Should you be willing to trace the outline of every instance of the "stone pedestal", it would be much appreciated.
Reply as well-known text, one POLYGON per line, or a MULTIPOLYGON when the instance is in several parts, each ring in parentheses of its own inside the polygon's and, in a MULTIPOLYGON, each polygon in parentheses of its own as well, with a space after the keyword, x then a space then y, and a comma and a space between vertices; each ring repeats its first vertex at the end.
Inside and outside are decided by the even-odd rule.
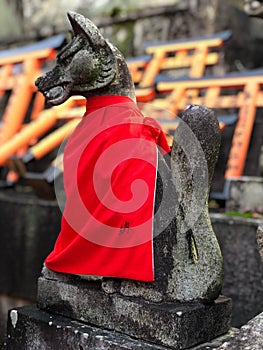
MULTIPOLYGON (((110 331, 86 324, 80 321, 76 321, 69 318, 51 314, 39 309, 35 306, 29 306, 16 309, 10 311, 8 323, 8 329, 7 350, 39 350, 54 349, 77 350, 100 350, 104 349, 111 350, 163 350, 174 349, 174 347, 165 347, 131 337, 114 331, 110 331)), ((218 349, 219 346, 230 339, 235 332, 234 330, 230 330, 228 333, 212 341, 201 344, 196 347, 191 348, 191 350, 207 350, 218 349)), ((167 327, 174 331, 169 323, 167 327)))
POLYGON ((35 306, 21 308, 17 310, 12 310, 9 317, 7 347, 8 350, 37 350, 43 349, 98 350, 104 349, 125 350, 133 349, 134 350, 140 349, 149 350, 161 350, 165 348, 156 346, 144 342, 139 342, 127 336, 105 330, 92 326, 64 317, 53 315, 44 311, 40 310, 35 306), (21 348, 21 343, 24 346, 21 348))
POLYGON ((35 197, 33 193, 27 188, 23 190, 19 185, 16 189, 0 189, 0 225, 1 229, 0 242, 1 251, 0 252, 0 350, 6 333, 7 311, 11 308, 35 302, 37 291, 37 280, 41 271, 43 261, 52 248, 60 229, 60 218, 61 214, 56 201, 45 201, 35 197))
POLYGON ((116 291, 114 284, 118 284, 117 280, 106 280, 88 281, 77 276, 57 274, 45 269, 38 285, 38 307, 42 310, 62 316, 110 331, 113 337, 116 331, 126 337, 130 337, 140 342, 151 343, 155 344, 157 349, 164 347, 170 349, 185 349, 198 344, 209 341, 227 332, 230 326, 231 312, 231 300, 222 296, 210 303, 192 302, 183 303, 175 302, 151 302, 139 297, 129 297, 116 291))
POLYGON ((171 349, 175 350, 188 349, 216 349, 223 341, 228 340, 231 314, 231 300, 223 296, 210 303, 194 302, 181 303, 177 302, 151 302, 138 297, 127 297, 115 291, 114 286, 115 281, 104 280, 88 281, 77 276, 58 274, 44 269, 44 273, 39 280, 38 306, 28 306, 11 310, 9 314, 7 337, 7 350, 63 349, 98 350, 105 349, 124 350, 160 350, 171 349))
POLYGON ((0 225, 1 229, 0 242, 1 251, 0 256, 0 293, 23 299, 31 300, 35 301, 37 292, 37 280, 41 272, 43 261, 47 255, 52 249, 60 229, 61 214, 56 201, 47 201, 36 198, 32 192, 18 188, 17 190, 13 189, 0 190, 0 225))
POLYGON ((263 220, 238 217, 215 213, 210 215, 213 227, 218 239, 222 252, 224 264, 224 282, 222 292, 233 300, 232 317, 232 321, 231 325, 234 327, 240 327, 254 317, 263 310, 263 268, 256 239, 258 226, 263 226, 263 220))
POLYGON ((244 212, 248 211, 252 212, 254 211, 263 212, 263 177, 258 177, 242 176, 242 177, 230 179, 229 193, 229 197, 226 203, 226 211, 233 211, 244 212))

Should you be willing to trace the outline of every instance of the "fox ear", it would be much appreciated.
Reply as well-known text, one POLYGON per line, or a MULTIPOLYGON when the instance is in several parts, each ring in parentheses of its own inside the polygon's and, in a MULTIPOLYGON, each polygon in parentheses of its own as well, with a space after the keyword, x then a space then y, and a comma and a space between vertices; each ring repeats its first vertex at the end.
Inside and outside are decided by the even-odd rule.
MULTIPOLYGON (((103 37, 96 26, 88 19, 77 13, 69 11, 67 15, 71 24, 75 38, 81 36, 86 40, 90 49, 85 53, 85 49, 79 57, 78 55, 78 62, 74 61, 76 63, 71 65, 71 69, 78 71, 79 65, 81 61, 87 62, 91 59, 93 59, 92 55, 96 56, 96 62, 101 69, 93 70, 93 75, 89 80, 89 82, 83 82, 81 89, 87 91, 94 89, 105 87, 115 79, 117 70, 117 61, 115 47, 110 45, 103 37)), ((85 64, 81 64, 82 68, 82 74, 78 73, 77 76, 80 77, 86 74, 90 75, 89 67, 87 67, 85 72, 85 64)), ((82 45, 82 41, 77 41, 76 45, 82 45)), ((83 47, 84 49, 87 45, 83 45, 83 47)))
POLYGON ((98 29, 90 20, 79 14, 72 11, 68 11, 67 15, 73 30, 75 36, 76 36, 81 34, 86 36, 93 47, 103 46, 107 45, 106 41, 105 40, 101 34, 98 29))

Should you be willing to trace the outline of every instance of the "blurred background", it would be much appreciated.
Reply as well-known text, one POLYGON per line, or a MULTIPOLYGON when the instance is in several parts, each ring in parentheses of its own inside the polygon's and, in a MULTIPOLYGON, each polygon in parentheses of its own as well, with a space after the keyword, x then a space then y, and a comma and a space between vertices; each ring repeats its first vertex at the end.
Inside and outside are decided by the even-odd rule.
POLYGON ((202 103, 216 111, 222 133, 222 144, 210 195, 210 209, 212 222, 223 253, 225 270, 224 294, 233 298, 233 326, 238 327, 263 310, 263 269, 256 241, 256 230, 263 222, 263 91, 263 19, 249 15, 244 10, 244 2, 240 0, 150 0, 146 2, 110 0, 1 0, 0 5, 0 267, 0 338, 4 344, 7 310, 13 307, 36 302, 37 279, 40 274, 43 261, 52 248, 60 229, 61 212, 56 199, 61 193, 55 193, 54 184, 62 181, 63 169, 60 145, 77 123, 85 110, 85 101, 77 98, 58 109, 47 106, 41 94, 37 93, 34 84, 35 79, 54 65, 56 54, 71 37, 70 27, 65 13, 70 10, 80 13, 92 20, 100 29, 104 36, 118 47, 126 57, 136 88, 138 103, 149 103, 151 107, 143 111, 148 115, 159 119, 171 143, 176 121, 165 117, 159 109, 170 109, 176 115, 190 103, 202 103), (160 53, 164 54, 165 60, 158 63, 160 53), (157 68, 153 73, 152 62, 157 62, 157 68))
POLYGON ((48 37, 66 31, 69 27, 65 14, 67 10, 72 10, 92 19, 104 32, 109 39, 115 42, 126 56, 133 56, 143 53, 142 42, 149 41, 166 40, 191 37, 219 32, 225 29, 231 29, 234 34, 232 45, 233 50, 228 55, 228 64, 231 64, 231 69, 239 70, 261 66, 260 53, 262 36, 262 21, 257 18, 250 19, 243 11, 243 0, 229 0, 222 2, 215 0, 187 0, 183 1, 177 0, 168 0, 164 1, 152 0, 140 3, 130 0, 125 1, 117 0, 110 1, 104 0, 93 1, 89 0, 77 0, 73 3, 69 0, 56 1, 52 0, 39 1, 35 0, 2 0, 0 6, 0 16, 1 22, 0 35, 2 48, 10 47, 10 45, 19 45, 48 37))

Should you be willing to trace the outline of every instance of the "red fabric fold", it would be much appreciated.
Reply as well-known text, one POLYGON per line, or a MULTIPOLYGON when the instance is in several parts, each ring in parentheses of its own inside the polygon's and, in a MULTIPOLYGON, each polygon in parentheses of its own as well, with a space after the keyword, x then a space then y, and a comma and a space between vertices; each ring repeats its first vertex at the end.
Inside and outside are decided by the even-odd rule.
POLYGON ((64 183, 66 195, 66 203, 62 219, 61 230, 55 245, 54 249, 45 261, 46 266, 52 270, 65 273, 103 276, 125 278, 143 281, 154 281, 153 242, 153 218, 157 165, 157 145, 161 148, 162 154, 170 151, 164 134, 156 121, 150 118, 145 118, 132 100, 123 96, 102 96, 88 99, 87 104, 87 110, 81 122, 70 137, 64 152, 64 183))

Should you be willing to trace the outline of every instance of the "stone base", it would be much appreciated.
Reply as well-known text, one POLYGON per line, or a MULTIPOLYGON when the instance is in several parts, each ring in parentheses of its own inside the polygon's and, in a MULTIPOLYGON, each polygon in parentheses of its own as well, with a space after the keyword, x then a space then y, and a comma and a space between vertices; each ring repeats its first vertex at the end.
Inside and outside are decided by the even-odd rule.
MULTIPOLYGON (((113 331, 109 331, 85 324, 79 321, 75 321, 68 318, 48 313, 39 309, 33 305, 11 310, 9 314, 7 342, 7 350, 65 349, 72 350, 100 350, 104 349, 111 350, 166 350, 174 348, 160 346, 126 336, 113 331)), ((232 329, 229 333, 210 342, 190 349, 193 350, 207 350, 218 349, 221 344, 228 340, 234 332, 232 329)), ((172 328, 168 324, 166 328, 172 328)))
POLYGON ((74 276, 61 275, 61 279, 55 279, 56 274, 51 274, 50 277, 40 277, 39 282, 38 302, 41 309, 87 323, 101 328, 115 331, 136 339, 172 349, 185 349, 211 340, 227 332, 230 326, 231 312, 231 299, 222 296, 212 303, 207 304, 201 303, 157 303, 146 301, 141 298, 123 296, 112 289, 104 290, 102 281, 86 281, 74 276))
POLYGON ((0 256, 0 293, 9 295, 18 298, 35 301, 37 292, 37 280, 43 266, 43 261, 53 248, 55 241, 60 230, 61 223, 61 213, 55 200, 52 201, 42 200, 34 196, 33 192, 27 192, 21 188, 15 189, 11 189, 0 190, 0 225, 1 229, 0 242, 1 251, 0 256))
POLYGON ((230 179, 229 192, 229 197, 226 202, 226 211, 230 211, 245 212, 249 211, 252 212, 254 211, 259 212, 263 212, 263 177, 241 176, 242 177, 230 179))
POLYGON ((256 241, 257 230, 258 226, 263 226, 263 220, 246 218, 231 216, 227 216, 223 214, 211 214, 212 225, 217 237, 222 252, 224 265, 224 281, 222 291, 223 294, 231 298, 233 302, 232 315, 232 321, 231 325, 238 328, 245 324, 263 310, 263 266, 256 241))
POLYGON ((32 303, 27 300, 13 297, 8 295, 2 294, 0 294, 0 349, 3 349, 4 343, 5 337, 6 339, 7 324, 8 310, 19 307, 27 305, 32 303))
POLYGON ((139 349, 150 350, 161 350, 165 348, 141 342, 132 339, 126 336, 123 336, 117 333, 102 330, 68 318, 54 315, 40 310, 35 306, 29 306, 10 311, 8 323, 7 346, 7 350, 23 350, 50 349, 58 349, 99 350, 103 349, 126 350, 132 349, 133 350, 139 349))

